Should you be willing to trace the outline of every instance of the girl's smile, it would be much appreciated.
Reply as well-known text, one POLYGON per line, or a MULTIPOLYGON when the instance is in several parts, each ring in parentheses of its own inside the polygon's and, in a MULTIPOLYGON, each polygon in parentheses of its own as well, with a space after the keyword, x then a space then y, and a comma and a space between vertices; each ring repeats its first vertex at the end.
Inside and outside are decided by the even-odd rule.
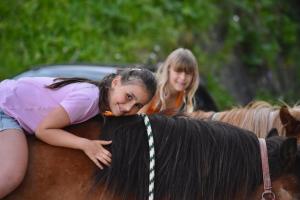
POLYGON ((117 77, 112 81, 112 85, 109 94, 108 98, 109 102, 109 107, 114 116, 126 115, 130 115, 135 114, 146 104, 148 103, 149 99, 149 95, 144 87, 140 84, 123 84, 122 86, 121 79, 117 77))
POLYGON ((171 67, 169 71, 169 81, 170 85, 176 92, 180 92, 184 91, 188 88, 192 81, 192 74, 188 73, 187 73, 184 71, 176 71, 171 67))

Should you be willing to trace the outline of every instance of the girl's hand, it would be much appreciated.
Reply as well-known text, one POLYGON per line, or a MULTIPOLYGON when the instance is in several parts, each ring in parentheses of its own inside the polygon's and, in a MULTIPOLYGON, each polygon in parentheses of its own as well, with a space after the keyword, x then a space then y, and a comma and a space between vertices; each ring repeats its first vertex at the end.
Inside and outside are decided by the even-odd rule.
POLYGON ((94 140, 86 140, 83 145, 82 148, 82 149, 87 156, 101 169, 103 169, 103 165, 101 164, 106 164, 104 165, 109 166, 111 162, 111 158, 112 156, 110 152, 103 147, 103 145, 108 145, 112 143, 112 141, 94 140))

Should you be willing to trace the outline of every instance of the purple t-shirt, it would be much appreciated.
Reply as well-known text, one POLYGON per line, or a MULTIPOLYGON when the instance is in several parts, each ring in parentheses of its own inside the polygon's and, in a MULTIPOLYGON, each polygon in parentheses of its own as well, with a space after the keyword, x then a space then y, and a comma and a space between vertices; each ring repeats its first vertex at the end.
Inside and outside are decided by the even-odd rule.
POLYGON ((39 124, 47 114, 59 105, 63 107, 68 114, 71 124, 79 123, 88 120, 99 113, 99 108, 98 104, 99 100, 99 90, 97 86, 87 83, 75 83, 67 85, 58 89, 49 89, 44 86, 52 84, 54 78, 42 77, 27 77, 16 80, 5 80, 0 83, 0 107, 3 112, 16 119, 19 123, 28 133, 33 134, 39 124))

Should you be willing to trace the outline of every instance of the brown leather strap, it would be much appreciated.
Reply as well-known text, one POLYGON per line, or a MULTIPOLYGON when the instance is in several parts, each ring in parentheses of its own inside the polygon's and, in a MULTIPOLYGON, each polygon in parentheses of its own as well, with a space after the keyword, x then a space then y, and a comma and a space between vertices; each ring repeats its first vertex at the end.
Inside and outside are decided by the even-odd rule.
POLYGON ((264 191, 262 195, 262 200, 275 200, 275 195, 272 191, 271 178, 270 179, 269 167, 267 149, 266 142, 264 138, 259 138, 260 149, 262 165, 263 175, 264 191))

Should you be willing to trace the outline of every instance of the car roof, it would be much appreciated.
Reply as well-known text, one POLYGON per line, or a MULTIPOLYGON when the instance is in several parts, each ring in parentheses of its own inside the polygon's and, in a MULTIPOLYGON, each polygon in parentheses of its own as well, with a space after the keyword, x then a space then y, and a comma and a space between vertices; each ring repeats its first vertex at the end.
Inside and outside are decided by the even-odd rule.
POLYGON ((97 65, 75 64, 59 64, 57 65, 49 65, 36 67, 30 70, 24 72, 14 77, 16 79, 23 77, 78 77, 87 78, 93 80, 100 80, 105 76, 112 73, 116 73, 119 68, 114 66, 97 65))

